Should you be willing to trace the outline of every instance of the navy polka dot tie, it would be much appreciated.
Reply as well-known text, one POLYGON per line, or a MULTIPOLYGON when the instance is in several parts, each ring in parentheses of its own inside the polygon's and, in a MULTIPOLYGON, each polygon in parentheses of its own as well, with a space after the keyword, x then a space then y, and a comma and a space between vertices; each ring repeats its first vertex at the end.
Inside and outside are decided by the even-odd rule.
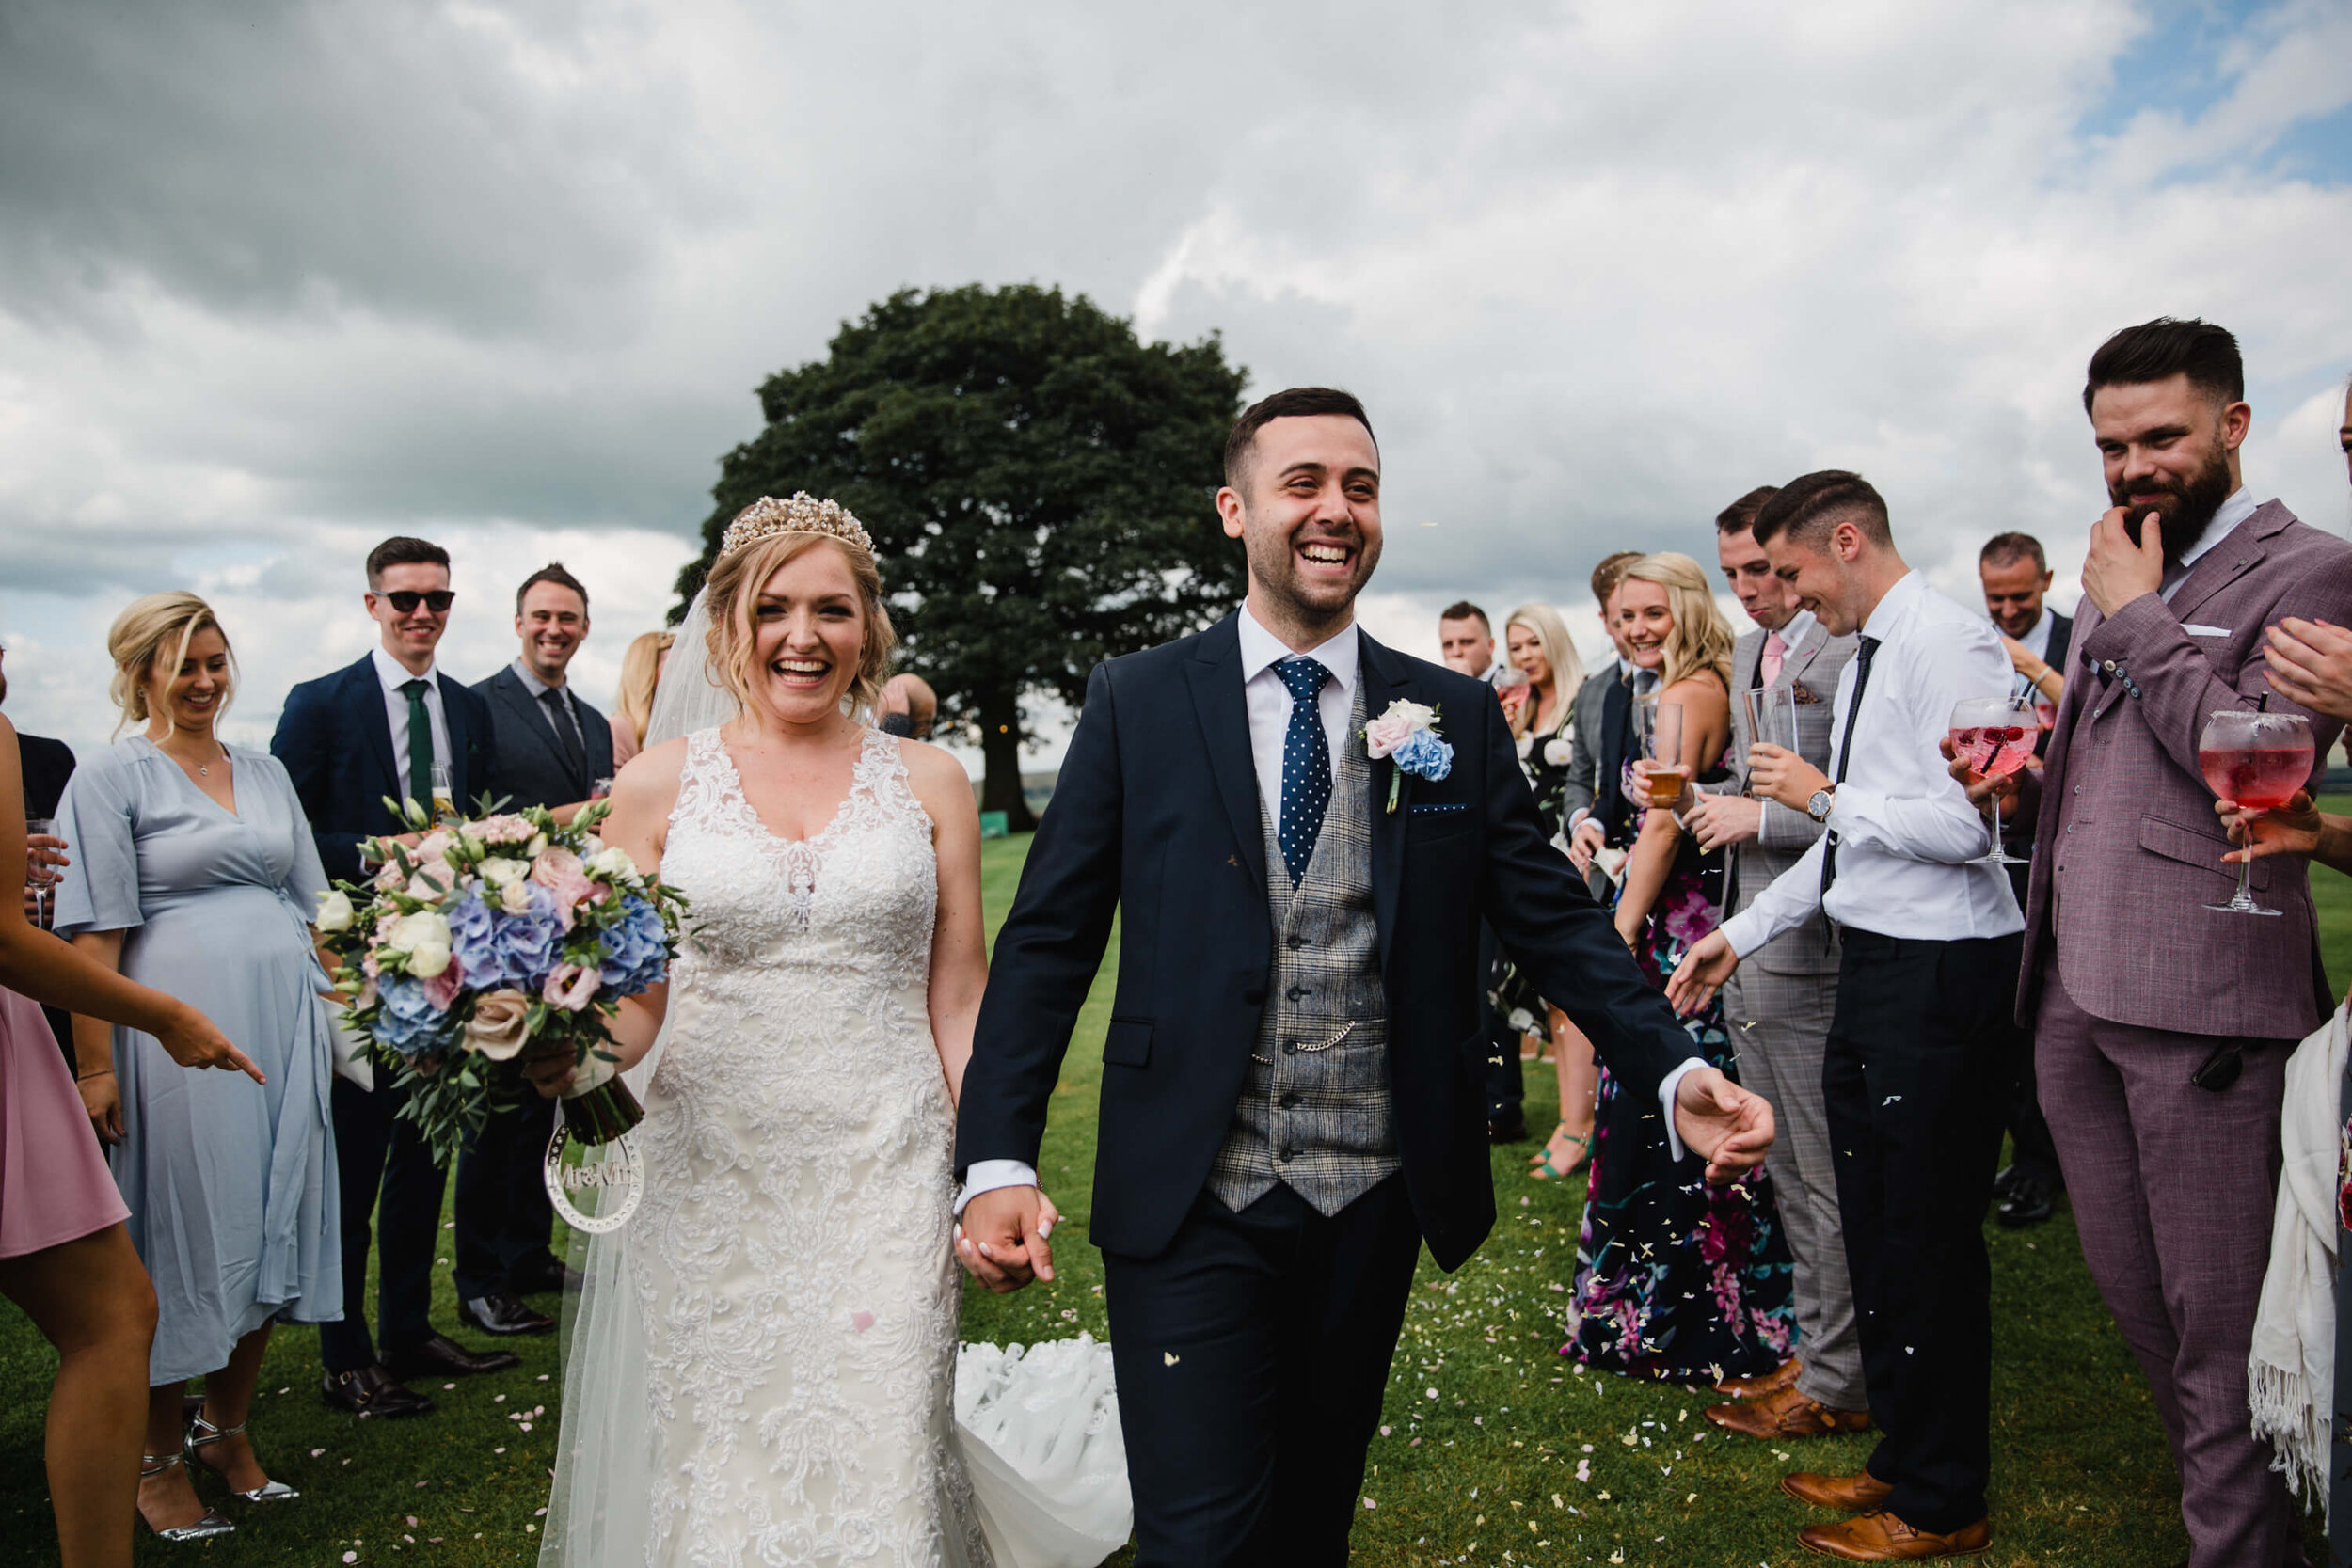
POLYGON ((1319 694, 1330 673, 1314 659, 1295 657, 1279 661, 1272 667, 1291 693, 1293 705, 1284 740, 1279 840, 1294 887, 1297 887, 1311 858, 1333 787, 1327 736, 1320 715, 1319 694))

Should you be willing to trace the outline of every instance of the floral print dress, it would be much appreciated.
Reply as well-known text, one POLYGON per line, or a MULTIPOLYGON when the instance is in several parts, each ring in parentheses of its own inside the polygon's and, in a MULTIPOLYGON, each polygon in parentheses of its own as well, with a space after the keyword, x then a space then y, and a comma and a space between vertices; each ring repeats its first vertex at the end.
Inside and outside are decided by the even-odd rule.
MULTIPOLYGON (((1573 1338, 1561 1351, 1592 1366, 1663 1381, 1709 1382, 1769 1371, 1789 1356, 1796 1339, 1790 1258, 1766 1172, 1755 1169, 1728 1187, 1709 1186, 1699 1156, 1672 1160, 1655 1098, 1624 1091, 1604 1064, 1600 1071, 1586 1210, 1580 1237, 1573 1338)), ((1660 988, 1686 952, 1721 923, 1702 858, 1686 836, 1634 954, 1649 983, 1660 988)), ((1731 1074, 1734 1058, 1719 1000, 1684 1022, 1695 1055, 1731 1074)), ((1623 784, 1629 800, 1638 800, 1629 764, 1623 784)))
MULTIPOLYGON (((1518 738, 1521 768, 1535 799, 1539 818, 1557 834, 1565 832, 1565 791, 1574 752, 1574 702, 1571 694, 1550 729, 1518 738)), ((1488 1001, 1497 1015, 1513 1033, 1550 1039, 1549 1006, 1507 956, 1498 956, 1488 979, 1488 1001)))

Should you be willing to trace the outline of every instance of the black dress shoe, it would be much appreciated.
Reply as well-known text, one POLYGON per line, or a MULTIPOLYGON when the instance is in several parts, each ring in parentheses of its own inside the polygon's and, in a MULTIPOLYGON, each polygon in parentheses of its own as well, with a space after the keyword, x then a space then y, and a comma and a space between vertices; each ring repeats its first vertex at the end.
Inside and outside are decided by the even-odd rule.
POLYGON ((1494 1145, 1515 1144, 1526 1141, 1529 1135, 1528 1126, 1522 1116, 1504 1120, 1489 1120, 1489 1142, 1494 1145))
POLYGON ((2018 1165, 2013 1164, 2001 1167, 1994 1177, 1992 1187, 1992 1195, 1996 1203, 2007 1199, 2010 1195, 2013 1182, 2021 1173, 2018 1165))
POLYGON ((436 1409, 431 1401, 401 1385, 383 1366, 372 1366, 342 1373, 328 1372, 324 1376, 321 1391, 322 1402, 329 1407, 360 1416, 386 1419, 428 1415, 436 1409))
POLYGON ((495 1336, 537 1335, 553 1331, 557 1325, 556 1318, 535 1311, 514 1295, 499 1293, 461 1302, 458 1310, 460 1321, 472 1329, 495 1336))
POLYGON ((554 1291, 576 1291, 582 1288, 584 1277, 580 1272, 550 1258, 538 1264, 508 1271, 509 1291, 516 1296, 554 1291))
POLYGON ((420 1345, 399 1352, 385 1354, 384 1364, 395 1377, 460 1376, 507 1370, 520 1365, 520 1357, 512 1352, 471 1353, 437 1333, 420 1345))
POLYGON ((2008 1192, 1996 1208, 1995 1218, 2004 1228, 2016 1229, 2045 1222, 2051 1218, 2054 1211, 2054 1194, 2050 1185, 2036 1175, 2020 1171, 2011 1180, 2008 1192))

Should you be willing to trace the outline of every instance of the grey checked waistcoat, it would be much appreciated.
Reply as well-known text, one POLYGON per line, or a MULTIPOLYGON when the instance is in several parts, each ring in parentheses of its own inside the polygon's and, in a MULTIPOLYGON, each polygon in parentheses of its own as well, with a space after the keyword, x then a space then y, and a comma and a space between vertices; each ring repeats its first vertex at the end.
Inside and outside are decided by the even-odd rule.
POLYGON ((1211 1168, 1209 1191, 1237 1212, 1282 1182, 1328 1217, 1400 1169, 1390 1090, 1388 1005, 1381 975, 1372 885, 1369 762, 1359 736, 1365 721, 1363 686, 1359 679, 1344 740, 1332 758, 1332 798, 1304 877, 1294 891, 1266 801, 1261 807, 1274 940, 1268 997, 1235 1117, 1211 1168))

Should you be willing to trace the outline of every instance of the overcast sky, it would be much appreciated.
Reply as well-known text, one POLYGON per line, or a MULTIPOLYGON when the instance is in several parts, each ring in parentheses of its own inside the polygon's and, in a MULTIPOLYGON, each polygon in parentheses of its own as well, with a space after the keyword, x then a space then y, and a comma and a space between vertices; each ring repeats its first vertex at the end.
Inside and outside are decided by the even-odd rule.
POLYGON ((2208 316, 2238 333, 2249 362, 2249 484, 2340 532, 2351 515, 2334 435, 2352 354, 2352 8, 2333 0, 2233 7, 2082 1, 1741 4, 1005 6, 385 3, 178 6, 8 0, 0 6, 0 623, 18 725, 93 746, 108 735, 103 628, 135 594, 194 586, 220 609, 245 668, 231 738, 264 742, 286 688, 364 651, 360 560, 388 532, 422 532, 453 549, 460 597, 443 663, 474 679, 512 656, 512 585, 552 555, 589 582, 596 631, 576 670, 591 700, 609 698, 627 638, 658 623, 724 451, 755 432, 757 381, 820 354, 838 324, 898 287, 1036 280, 1079 292, 1174 341, 1218 330, 1257 393, 1308 380, 1349 386, 1368 401, 1385 451, 1389 547, 1364 612, 1375 634, 1434 657, 1434 610, 1454 597, 1555 600, 1597 641, 1584 577, 1612 547, 1711 549, 1710 516, 1742 490, 1827 465, 1858 467, 1888 493, 1905 553, 1949 590, 1970 590, 1976 544, 2002 528, 2040 532, 2070 579, 2104 496, 2078 399, 2086 356, 2112 328, 2161 313, 2208 316))

